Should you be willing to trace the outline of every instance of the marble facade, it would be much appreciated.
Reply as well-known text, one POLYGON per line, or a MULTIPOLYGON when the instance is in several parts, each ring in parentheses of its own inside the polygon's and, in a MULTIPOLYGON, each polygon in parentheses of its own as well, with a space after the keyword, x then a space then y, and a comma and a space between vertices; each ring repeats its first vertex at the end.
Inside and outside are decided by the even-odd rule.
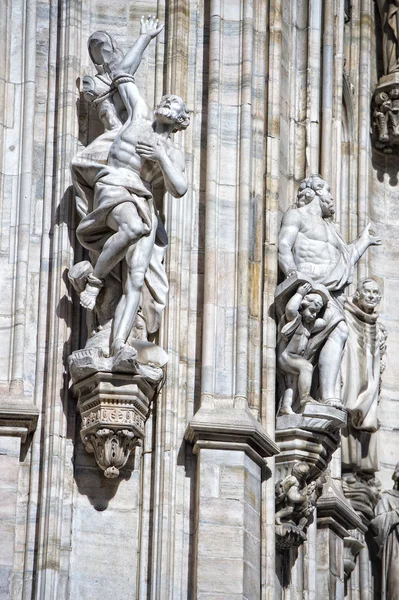
MULTIPOLYGON (((389 520, 396 507, 399 428, 399 275, 399 245, 397 100, 399 8, 392 0, 254 0, 108 0, 4 0, 0 5, 0 30, 4 49, 0 59, 0 323, 0 600, 149 600, 322 600, 395 600, 397 523, 389 520), (155 15, 159 22, 134 76, 136 87, 152 111, 164 97, 183 98, 189 114, 190 126, 173 134, 173 143, 184 167, 184 186, 150 185, 152 198, 170 242, 162 247, 166 309, 144 336, 142 310, 124 338, 133 340, 127 357, 113 352, 109 318, 87 310, 90 300, 80 298, 96 262, 80 242, 79 180, 70 168, 95 140, 115 141, 114 126, 93 100, 105 92, 86 42, 95 33, 111 37, 124 57, 141 34, 140 16, 155 15), (352 239, 357 253, 340 285, 317 280, 315 268, 300 268, 294 242, 294 267, 286 267, 280 252, 285 223, 301 206, 298 195, 316 173, 329 188, 336 210, 328 231, 347 249, 352 239), (325 393, 321 352, 333 329, 325 308, 337 289, 343 296, 341 326, 348 325, 351 352, 331 356, 338 372, 333 393, 325 393), (325 337, 306 360, 311 379, 301 390, 288 362, 305 348, 288 346, 278 349, 285 320, 296 319, 310 340, 324 331, 325 337), (304 314, 310 308, 317 312, 319 330, 309 328, 304 314), (366 282, 371 282, 379 302, 367 309, 366 282), (371 382, 365 403, 359 400, 363 381, 371 382), (93 330, 102 341, 92 348, 93 330)), ((120 281, 116 276, 110 304, 120 298, 120 281)), ((91 283, 102 288, 105 277, 97 275, 91 283)))

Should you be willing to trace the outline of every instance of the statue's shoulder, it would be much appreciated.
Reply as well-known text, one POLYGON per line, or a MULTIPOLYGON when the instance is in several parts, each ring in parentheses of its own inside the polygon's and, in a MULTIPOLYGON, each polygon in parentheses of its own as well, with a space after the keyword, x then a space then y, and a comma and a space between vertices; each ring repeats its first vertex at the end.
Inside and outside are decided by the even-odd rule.
POLYGON ((302 222, 303 216, 301 212, 301 209, 295 208, 290 208, 283 214, 282 221, 282 225, 285 226, 299 226, 302 222))

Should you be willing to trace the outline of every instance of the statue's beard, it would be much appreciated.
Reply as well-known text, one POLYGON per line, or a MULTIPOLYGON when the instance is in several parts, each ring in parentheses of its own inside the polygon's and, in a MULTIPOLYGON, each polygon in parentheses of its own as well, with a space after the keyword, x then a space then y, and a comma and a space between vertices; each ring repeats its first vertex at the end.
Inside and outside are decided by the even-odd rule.
POLYGON ((178 123, 179 123, 179 114, 175 111, 170 108, 164 107, 160 107, 155 110, 155 115, 165 117, 172 120, 173 122, 178 123))

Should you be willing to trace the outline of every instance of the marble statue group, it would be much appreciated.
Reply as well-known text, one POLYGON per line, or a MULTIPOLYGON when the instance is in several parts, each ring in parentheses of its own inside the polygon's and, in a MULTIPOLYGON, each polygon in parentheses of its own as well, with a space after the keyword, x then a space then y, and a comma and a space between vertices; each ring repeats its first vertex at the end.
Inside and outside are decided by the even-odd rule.
POLYGON ((188 128, 190 118, 186 105, 180 96, 169 94, 162 97, 154 112, 149 108, 135 82, 135 75, 147 46, 163 29, 155 17, 141 18, 141 33, 133 47, 124 55, 108 33, 98 31, 91 35, 88 43, 89 53, 97 71, 95 77, 85 76, 83 83, 86 98, 94 105, 105 128, 104 133, 76 155, 72 163, 72 170, 78 212, 81 218, 76 234, 81 245, 89 251, 90 260, 78 263, 70 270, 69 277, 80 296, 81 305, 94 313, 87 347, 100 347, 104 356, 116 357, 122 353, 128 357, 136 357, 136 350, 130 342, 134 339, 145 340, 158 329, 161 315, 166 303, 168 284, 163 263, 167 242, 167 236, 155 202, 156 189, 164 188, 174 197, 182 197, 187 191, 184 155, 172 140, 172 133, 188 128))
POLYGON ((279 321, 278 358, 281 386, 280 414, 291 414, 297 397, 301 408, 310 402, 316 401, 333 406, 342 407, 340 371, 342 355, 349 333, 345 309, 345 290, 352 281, 355 265, 370 245, 381 245, 381 239, 372 232, 369 224, 354 243, 346 244, 333 223, 334 207, 329 185, 318 175, 313 175, 300 183, 296 204, 283 215, 278 244, 280 267, 286 279, 277 290, 275 299, 287 299, 279 321), (316 367, 318 372, 317 386, 314 378, 316 367))

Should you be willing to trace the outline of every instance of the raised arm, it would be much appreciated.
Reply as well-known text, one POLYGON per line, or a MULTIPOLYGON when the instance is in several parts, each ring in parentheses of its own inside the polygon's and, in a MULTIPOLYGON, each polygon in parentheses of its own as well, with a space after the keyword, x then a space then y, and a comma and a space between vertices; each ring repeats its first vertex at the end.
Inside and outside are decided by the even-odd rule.
POLYGON ((352 258, 353 265, 355 265, 370 245, 381 245, 382 243, 381 237, 375 235, 371 228, 371 224, 369 223, 362 232, 359 238, 352 243, 354 247, 355 251, 353 254, 353 260, 352 258))
POLYGON ((297 291, 290 299, 286 304, 285 313, 287 321, 293 321, 298 315, 301 303, 305 295, 310 293, 312 289, 312 285, 306 283, 298 287, 297 291))
POLYGON ((163 30, 163 25, 159 25, 158 20, 155 16, 150 15, 146 19, 143 15, 141 18, 141 29, 139 38, 136 41, 134 45, 126 54, 121 61, 115 68, 112 73, 113 77, 124 74, 134 75, 136 72, 141 62, 144 52, 151 40, 157 36, 163 30))
POLYGON ((278 257, 279 265, 285 276, 287 276, 292 272, 297 271, 297 267, 294 260, 293 249, 301 224, 301 218, 297 210, 291 210, 284 214, 278 240, 278 257))

